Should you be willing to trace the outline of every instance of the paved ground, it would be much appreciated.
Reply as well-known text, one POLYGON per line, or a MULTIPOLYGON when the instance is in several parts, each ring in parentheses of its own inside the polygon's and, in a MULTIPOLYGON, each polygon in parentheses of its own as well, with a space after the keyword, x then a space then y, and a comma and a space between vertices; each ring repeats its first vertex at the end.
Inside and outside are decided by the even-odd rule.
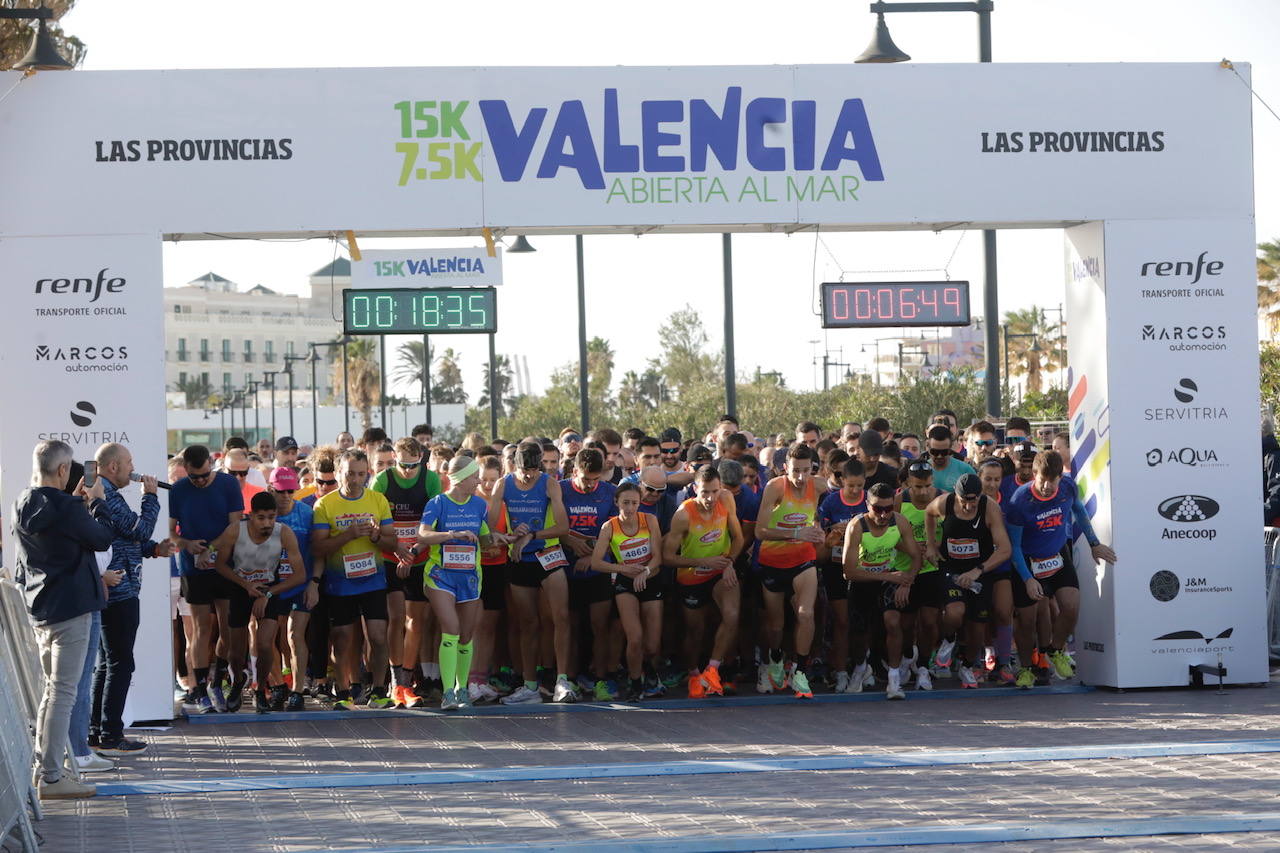
MULTIPOLYGON (((667 839, 676 844, 697 836, 851 831, 990 823, 1032 823, 1052 820, 1178 817, 1280 811, 1280 759, 1274 754, 1237 754, 714 775, 333 788, 223 793, 129 795, 50 805, 40 829, 48 851, 99 851, 107 839, 113 852, 368 850, 418 844, 512 844, 599 843, 667 839)), ((956 698, 925 701, 798 704, 788 700, 762 706, 683 710, 631 710, 498 716, 387 718, 370 711, 356 719, 198 725, 179 723, 167 732, 150 735, 151 749, 96 781, 110 782, 457 769, 671 761, 705 758, 769 758, 965 749, 1167 743, 1280 738, 1280 685, 1215 694, 1210 690, 956 698)), ((1005 845, 1008 849, 1067 851, 1164 848, 1280 850, 1280 832, 1029 842, 1005 845)))

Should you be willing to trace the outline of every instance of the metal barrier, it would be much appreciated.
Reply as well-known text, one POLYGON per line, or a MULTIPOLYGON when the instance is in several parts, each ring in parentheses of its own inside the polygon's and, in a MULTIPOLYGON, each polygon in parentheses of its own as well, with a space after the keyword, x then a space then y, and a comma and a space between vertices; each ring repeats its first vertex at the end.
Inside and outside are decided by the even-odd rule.
POLYGON ((1280 662, 1280 528, 1266 527, 1264 531, 1264 541, 1266 560, 1266 586, 1268 651, 1271 662, 1280 662))
POLYGON ((10 580, 0 580, 0 619, 6 627, 4 649, 15 670, 17 690, 25 717, 33 728, 44 687, 44 678, 34 631, 31 625, 23 589, 10 580))
POLYGON ((34 751, 34 713, 26 713, 32 691, 42 688, 42 679, 31 682, 20 672, 34 662, 36 674, 40 673, 38 655, 31 659, 36 647, 22 592, 11 581, 0 581, 0 632, 4 653, 0 658, 0 696, 22 697, 20 701, 0 702, 0 831, 0 837, 6 838, 16 826, 23 851, 34 853, 38 849, 31 823, 32 816, 37 820, 42 818, 37 792, 32 783, 34 751), (20 609, 14 609, 15 594, 20 609), (28 815, 28 804, 33 812, 28 815))

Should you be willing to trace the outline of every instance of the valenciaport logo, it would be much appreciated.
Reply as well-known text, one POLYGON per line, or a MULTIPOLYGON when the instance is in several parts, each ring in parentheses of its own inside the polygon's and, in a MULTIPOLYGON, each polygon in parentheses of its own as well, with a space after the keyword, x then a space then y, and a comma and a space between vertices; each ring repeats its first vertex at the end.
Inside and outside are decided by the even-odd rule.
POLYGON ((1203 404, 1195 405, 1200 394, 1198 383, 1192 378, 1182 377, 1173 388, 1171 395, 1176 405, 1145 408, 1144 419, 1148 421, 1165 422, 1192 422, 1222 420, 1227 419, 1228 413, 1224 407, 1203 404))
POLYGON ((1099 280, 1101 276, 1101 266, 1100 259, 1095 256, 1085 256, 1071 262, 1071 271, 1073 282, 1078 282, 1085 279, 1099 280))
POLYGON ((67 424, 37 434, 38 440, 60 440, 74 446, 95 448, 104 443, 112 442, 129 443, 128 431, 103 428, 99 423, 99 412, 96 404, 90 401, 81 400, 75 402, 67 412, 67 424), (97 425, 98 429, 89 429, 97 425))
MULTIPOLYGON (((1164 499, 1156 506, 1159 516, 1175 523, 1197 525, 1209 520, 1218 514, 1220 507, 1216 500, 1201 495, 1185 494, 1164 499)), ((1217 530, 1210 527, 1173 528, 1165 527, 1161 539, 1175 539, 1179 540, 1194 539, 1212 540, 1216 538, 1217 530)))
POLYGON ((1219 461, 1216 449, 1212 448, 1198 448, 1187 446, 1188 447, 1166 449, 1158 448, 1153 448, 1146 453, 1146 463, 1150 468, 1170 465, 1197 468, 1225 468, 1226 464, 1219 461))
POLYGON ((127 372, 129 368, 128 363, 128 345, 68 345, 64 346, 39 344, 34 348, 34 361, 39 362, 52 362, 61 363, 65 372, 69 373, 106 372, 127 372))
POLYGON ((53 304, 35 307, 35 315, 55 317, 70 316, 84 316, 127 313, 124 307, 116 305, 96 304, 105 297, 123 292, 128 284, 123 276, 114 275, 104 266, 93 277, 53 277, 36 279, 34 286, 35 294, 57 297, 53 304))
POLYGON ((1190 577, 1180 578, 1174 572, 1167 570, 1159 570, 1152 575, 1149 584, 1149 588, 1152 595, 1157 601, 1166 602, 1174 600, 1179 594, 1214 593, 1232 592, 1232 587, 1228 586, 1213 584, 1205 577, 1190 577))
POLYGON ((1234 631, 1233 626, 1214 633, 1207 633, 1197 630, 1177 630, 1155 637, 1152 642, 1160 645, 1153 646, 1151 650, 1154 655, 1186 653, 1201 653, 1205 651, 1224 652, 1234 651, 1234 646, 1227 643, 1234 631))
POLYGON ((1225 325, 1165 325, 1143 324, 1141 332, 1140 340, 1166 344, 1169 351, 1218 351, 1227 349, 1226 343, 1227 333, 1225 325))

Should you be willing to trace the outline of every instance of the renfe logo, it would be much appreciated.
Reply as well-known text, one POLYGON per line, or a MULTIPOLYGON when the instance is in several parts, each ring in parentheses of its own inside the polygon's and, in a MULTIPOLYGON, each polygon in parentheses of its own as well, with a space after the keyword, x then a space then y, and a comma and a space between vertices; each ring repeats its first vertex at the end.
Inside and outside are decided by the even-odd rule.
POLYGON ((705 173, 712 155, 724 171, 736 171, 741 141, 749 167, 762 172, 838 170, 844 161, 856 161, 866 181, 885 180, 863 101, 857 98, 844 99, 818 162, 817 101, 762 96, 743 103, 743 87, 730 85, 718 107, 703 99, 639 101, 637 119, 624 122, 628 127, 640 126, 639 139, 629 144, 624 142, 617 89, 603 89, 602 138, 597 140, 583 100, 562 101, 549 130, 543 131, 550 108, 534 106, 518 125, 506 100, 480 100, 478 104, 503 182, 521 181, 538 141, 546 139, 536 178, 555 178, 561 168, 576 170, 584 189, 605 189, 604 173, 705 173))
POLYGON ((104 290, 111 294, 123 291, 127 281, 121 277, 107 277, 107 267, 100 270, 95 278, 42 278, 35 281, 35 294, 41 294, 47 288, 48 292, 56 294, 72 293, 90 295, 89 303, 96 302, 104 290))
POLYGON ((1195 262, 1189 261, 1153 261, 1143 263, 1141 267, 1141 276, 1145 277, 1151 275, 1162 277, 1170 277, 1193 276, 1191 284, 1198 283, 1203 275, 1216 276, 1220 275, 1225 263, 1219 261, 1206 261, 1207 251, 1200 253, 1195 262))

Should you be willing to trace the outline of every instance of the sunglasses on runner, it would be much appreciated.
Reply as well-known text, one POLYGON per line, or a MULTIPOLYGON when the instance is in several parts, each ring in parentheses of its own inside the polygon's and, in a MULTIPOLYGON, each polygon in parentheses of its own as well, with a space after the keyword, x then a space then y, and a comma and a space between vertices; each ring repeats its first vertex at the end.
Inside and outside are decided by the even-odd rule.
POLYGON ((930 448, 928 451, 931 456, 942 458, 951 456, 953 451, 951 448, 930 448))
POLYGON ((318 485, 329 486, 337 484, 337 479, 321 479, 317 478, 315 482, 318 485))
POLYGON ((654 487, 647 484, 641 483, 642 487, 645 491, 656 494, 661 493, 665 491, 665 487, 654 487))
POLYGON ((893 511, 893 503, 888 504, 870 504, 869 509, 874 513, 878 515, 889 513, 893 511))
POLYGON ((972 442, 977 446, 982 447, 990 446, 995 444, 995 439, 977 439, 972 442))
POLYGON ((932 473, 932 467, 927 461, 921 460, 910 463, 907 470, 909 474, 913 475, 920 476, 932 473))
POLYGON ((246 478, 249 472, 246 468, 245 470, 232 470, 227 472, 239 478, 246 478))
POLYGON ((420 460, 415 462, 396 462, 397 467, 407 470, 412 470, 418 468, 422 464, 420 460))
POLYGON ((664 455, 672 455, 677 454, 681 451, 679 447, 671 449, 660 449, 660 453, 664 455))
POLYGON ((212 470, 201 473, 195 473, 189 472, 187 475, 189 480, 202 480, 210 478, 214 474, 212 470))
POLYGON ((272 492, 279 494, 284 494, 293 495, 296 490, 294 489, 273 489, 272 492))

